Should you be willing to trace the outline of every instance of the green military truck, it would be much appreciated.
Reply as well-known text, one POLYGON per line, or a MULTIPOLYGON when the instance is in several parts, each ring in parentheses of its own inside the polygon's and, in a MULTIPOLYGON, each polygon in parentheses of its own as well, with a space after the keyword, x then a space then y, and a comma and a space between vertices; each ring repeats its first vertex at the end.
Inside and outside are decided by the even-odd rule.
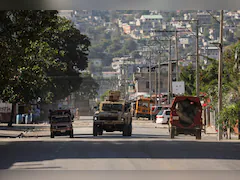
POLYGON ((103 131, 110 132, 118 131, 122 132, 123 137, 124 136, 131 136, 132 134, 132 118, 130 110, 131 108, 131 104, 125 101, 120 99, 120 92, 118 91, 110 91, 107 99, 101 102, 98 107, 96 112, 94 113, 93 120, 93 136, 103 135, 103 131))

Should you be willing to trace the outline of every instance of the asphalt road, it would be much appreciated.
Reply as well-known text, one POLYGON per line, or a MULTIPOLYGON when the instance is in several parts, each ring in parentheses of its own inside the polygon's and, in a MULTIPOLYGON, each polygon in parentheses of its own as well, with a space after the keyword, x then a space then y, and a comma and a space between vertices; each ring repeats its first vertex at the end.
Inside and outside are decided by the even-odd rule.
POLYGON ((207 135, 203 135, 202 140, 195 140, 195 137, 181 135, 174 139, 170 139, 166 128, 155 128, 152 122, 148 121, 146 122, 134 122, 133 127, 133 133, 132 137, 123 137, 121 132, 108 133, 104 133, 103 136, 92 137, 92 127, 83 127, 77 126, 74 130, 75 137, 71 139, 67 136, 63 136, 52 139, 49 136, 49 131, 43 131, 38 138, 34 136, 27 138, 5 139, 1 139, 0 144, 0 169, 11 170, 240 170, 240 143, 232 141, 230 142, 217 142, 215 136, 207 135))

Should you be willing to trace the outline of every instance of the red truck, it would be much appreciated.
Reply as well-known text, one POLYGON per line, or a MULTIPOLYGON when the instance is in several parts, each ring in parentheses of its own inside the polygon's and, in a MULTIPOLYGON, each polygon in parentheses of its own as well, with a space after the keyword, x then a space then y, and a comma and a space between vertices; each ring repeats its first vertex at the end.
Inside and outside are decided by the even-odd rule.
POLYGON ((171 110, 170 115, 169 127, 169 131, 171 139, 172 139, 180 134, 196 136, 196 139, 201 139, 202 123, 202 106, 199 97, 189 96, 178 96, 173 99, 173 101, 170 110, 171 110))

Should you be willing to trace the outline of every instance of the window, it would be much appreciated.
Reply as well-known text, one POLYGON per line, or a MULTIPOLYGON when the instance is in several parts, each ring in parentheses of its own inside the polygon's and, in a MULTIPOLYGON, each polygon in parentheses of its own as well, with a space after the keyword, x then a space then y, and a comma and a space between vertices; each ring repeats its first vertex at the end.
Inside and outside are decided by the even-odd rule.
POLYGON ((143 107, 148 108, 149 107, 147 102, 143 102, 142 105, 143 107))
POLYGON ((103 104, 102 109, 104 111, 122 111, 122 104, 103 104))
POLYGON ((149 81, 147 81, 146 84, 146 88, 150 89, 149 88, 149 81))
POLYGON ((70 122, 70 118, 68 117, 52 117, 52 121, 55 122, 70 122))
POLYGON ((170 115, 170 111, 166 111, 166 115, 170 115))
POLYGON ((162 109, 161 111, 159 111, 158 115, 162 115, 163 113, 162 109))

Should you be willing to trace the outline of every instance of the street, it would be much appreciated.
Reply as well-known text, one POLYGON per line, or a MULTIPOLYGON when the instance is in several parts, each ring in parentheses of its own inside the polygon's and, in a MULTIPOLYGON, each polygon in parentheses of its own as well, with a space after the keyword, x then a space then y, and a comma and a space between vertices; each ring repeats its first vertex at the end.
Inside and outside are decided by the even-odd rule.
POLYGON ((121 132, 108 133, 104 132, 103 136, 93 137, 92 134, 91 120, 80 120, 76 124, 74 130, 74 138, 72 139, 67 136, 58 136, 53 139, 49 138, 49 129, 41 130, 36 137, 37 132, 33 132, 31 136, 23 138, 2 138, 0 144, 0 169, 23 170, 47 169, 56 170, 240 170, 240 144, 236 141, 228 141, 216 142, 216 135, 207 135, 203 134, 202 140, 197 140, 192 136, 179 136, 174 139, 170 139, 168 133, 168 129, 163 126, 158 127, 150 121, 133 121, 133 133, 132 137, 123 137, 121 132), (86 125, 81 128, 81 123, 86 125))

